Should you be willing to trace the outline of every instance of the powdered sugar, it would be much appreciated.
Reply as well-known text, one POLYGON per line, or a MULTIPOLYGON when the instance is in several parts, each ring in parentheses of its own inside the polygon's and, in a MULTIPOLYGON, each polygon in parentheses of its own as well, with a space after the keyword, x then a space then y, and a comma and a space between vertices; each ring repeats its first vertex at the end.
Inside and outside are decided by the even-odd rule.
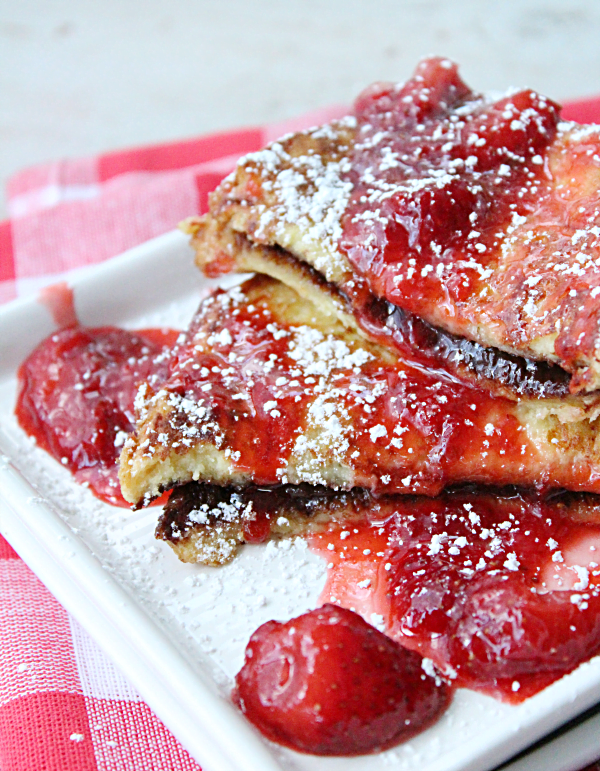
MULTIPOLYGON (((251 171, 258 169, 263 177, 262 186, 270 200, 268 205, 260 203, 257 207, 259 224, 253 235, 257 240, 268 238, 268 232, 274 230, 276 239, 285 247, 291 246, 288 228, 292 227, 304 244, 304 248, 315 248, 315 267, 327 276, 332 268, 332 260, 340 267, 344 264, 337 255, 337 243, 341 235, 341 219, 353 187, 342 175, 347 168, 347 161, 325 160, 317 153, 295 155, 287 151, 284 141, 280 141, 259 152, 248 155, 240 163, 242 167, 251 171)), ((325 127, 306 132, 307 136, 316 140, 331 131, 325 127)), ((339 124, 350 127, 351 119, 339 124)))

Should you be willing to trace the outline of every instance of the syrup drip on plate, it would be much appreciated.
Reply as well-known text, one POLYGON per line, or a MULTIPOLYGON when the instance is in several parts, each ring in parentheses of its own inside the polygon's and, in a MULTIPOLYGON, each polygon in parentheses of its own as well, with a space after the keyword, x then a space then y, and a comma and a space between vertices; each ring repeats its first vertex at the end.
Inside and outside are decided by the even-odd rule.
POLYGON ((134 427, 134 401, 138 384, 146 379, 155 384, 165 379, 168 370, 169 348, 174 342, 177 333, 170 330, 143 330, 136 333, 110 327, 93 329, 71 326, 50 336, 35 349, 20 367, 16 415, 20 425, 38 444, 72 472, 79 483, 88 485, 97 497, 114 505, 127 506, 121 495, 117 474, 120 449, 127 435, 134 427))
POLYGON ((399 642, 428 658, 456 685, 478 690, 515 703, 535 694, 600 651, 600 506, 594 497, 563 494, 548 498, 520 492, 496 493, 458 489, 434 498, 385 498, 375 505, 373 521, 309 536, 312 547, 328 561, 329 573, 322 599, 357 610, 399 642))
POLYGON ((65 282, 58 282, 58 283, 45 287, 38 293, 38 302, 46 307, 50 313, 58 329, 64 329, 70 327, 74 327, 79 325, 75 307, 73 289, 65 282))
POLYGON ((528 89, 492 102, 468 88, 460 78, 455 64, 443 59, 433 58, 423 61, 412 78, 400 86, 386 84, 373 86, 359 97, 354 107, 360 133, 346 174, 354 189, 342 220, 343 234, 339 244, 360 275, 365 276, 374 294, 421 316, 436 303, 451 308, 484 289, 499 250, 499 234, 517 216, 534 209, 548 186, 542 157, 558 132, 559 108, 556 103, 528 89))

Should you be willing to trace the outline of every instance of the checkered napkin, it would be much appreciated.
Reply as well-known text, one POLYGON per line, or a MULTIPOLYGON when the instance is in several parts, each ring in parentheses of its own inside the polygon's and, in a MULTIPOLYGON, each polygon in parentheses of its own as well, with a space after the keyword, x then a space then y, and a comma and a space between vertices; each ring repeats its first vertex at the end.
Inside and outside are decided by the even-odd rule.
MULTIPOLYGON (((198 766, 105 655, 32 573, 0 535, 0 771, 198 771, 198 766)), ((8 220, 0 224, 0 303, 38 290, 41 286, 61 279, 71 270, 99 262, 174 228, 184 217, 206 211, 208 194, 242 154, 257 150, 282 134, 343 115, 344 109, 333 107, 286 123, 217 134, 187 141, 106 154, 98 157, 55 162, 25 170, 8 182, 8 220)), ((564 117, 585 122, 600 121, 600 99, 568 104, 564 117)))

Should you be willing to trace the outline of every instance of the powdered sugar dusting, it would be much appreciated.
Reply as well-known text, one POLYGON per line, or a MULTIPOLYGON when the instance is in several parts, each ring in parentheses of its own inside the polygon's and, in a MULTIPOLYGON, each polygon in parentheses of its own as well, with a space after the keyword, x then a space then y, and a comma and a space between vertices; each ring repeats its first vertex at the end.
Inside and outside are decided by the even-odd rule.
MULTIPOLYGON (((348 160, 324 160, 317 152, 295 155, 287 151, 284 143, 280 141, 272 144, 266 149, 246 156, 240 163, 245 169, 260 170, 263 188, 268 197, 272 199, 268 206, 262 203, 257 206, 259 224, 254 234, 257 239, 265 238, 269 229, 274 229, 277 241, 287 248, 291 247, 288 229, 291 225, 306 248, 314 250, 315 267, 328 277, 334 267, 345 267, 337 250, 337 244, 341 235, 341 218, 346 208, 353 186, 342 174, 348 170, 348 160)), ((305 133, 315 139, 332 132, 330 127, 322 127, 305 133)), ((338 124, 350 126, 355 120, 349 117, 338 124)))

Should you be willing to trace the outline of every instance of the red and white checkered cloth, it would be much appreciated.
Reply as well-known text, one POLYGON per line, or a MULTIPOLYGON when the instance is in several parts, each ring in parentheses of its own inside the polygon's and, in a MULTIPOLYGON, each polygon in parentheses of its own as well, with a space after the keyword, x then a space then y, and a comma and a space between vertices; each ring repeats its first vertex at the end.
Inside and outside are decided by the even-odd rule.
MULTIPOLYGON (((34 575, 0 535, 0 771, 199 771, 199 766, 179 744, 110 661, 34 575)), ((28 169, 16 175, 8 184, 9 220, 0 223, 0 304, 63 278, 68 271, 99 262, 174 228, 183 218, 206 210, 207 196, 242 154, 257 150, 282 134, 340 116, 345 110, 335 106, 283 124, 221 133, 187 141, 112 153, 92 158, 60 161, 28 169)), ((586 122, 600 122, 600 99, 570 103, 563 112, 565 118, 586 122)))

